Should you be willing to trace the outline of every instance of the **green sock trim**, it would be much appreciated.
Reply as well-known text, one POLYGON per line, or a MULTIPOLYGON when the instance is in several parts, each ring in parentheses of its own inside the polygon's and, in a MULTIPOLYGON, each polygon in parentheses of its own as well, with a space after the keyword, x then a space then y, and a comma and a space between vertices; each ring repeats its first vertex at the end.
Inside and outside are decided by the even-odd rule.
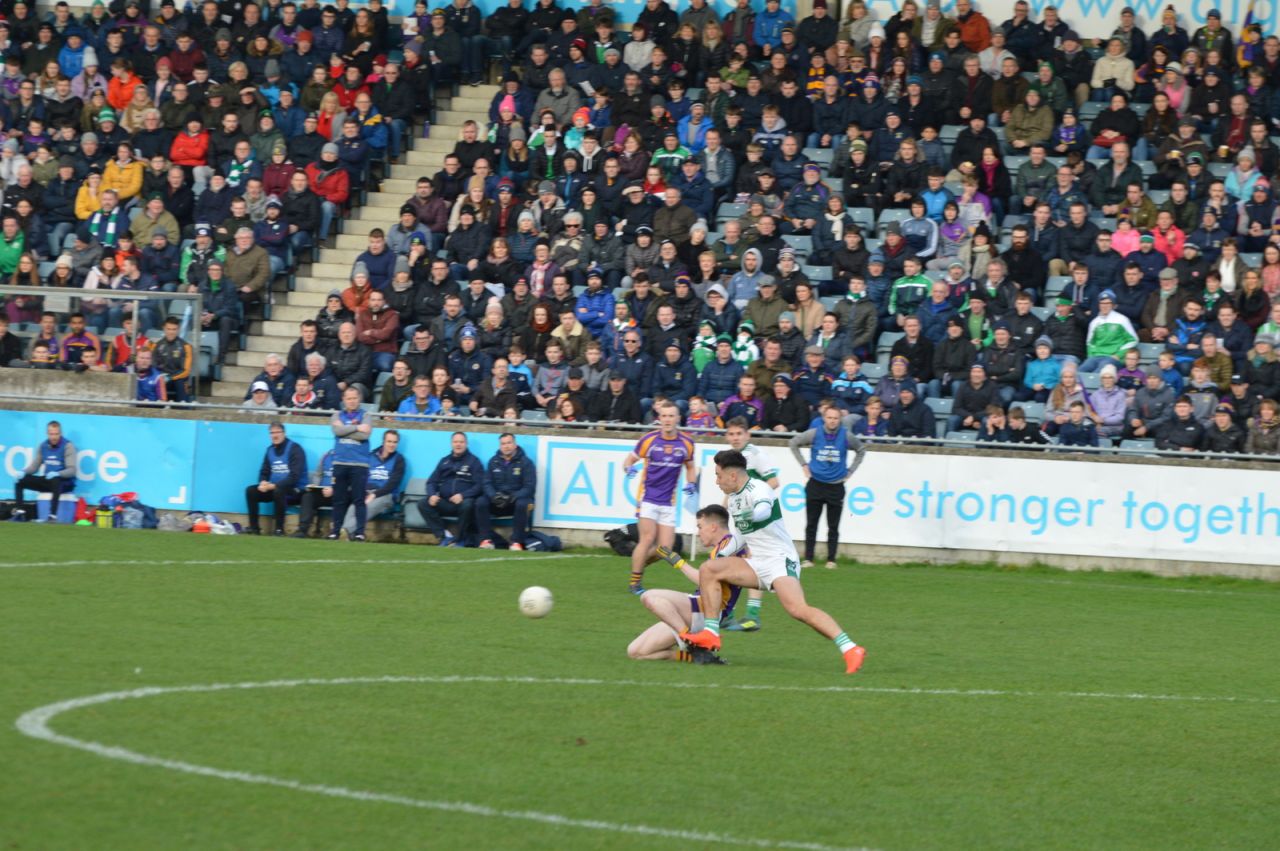
POLYGON ((709 618, 705 620, 705 629, 713 634, 718 636, 720 633, 720 618, 709 618))
POLYGON ((832 640, 843 654, 857 645, 850 639, 846 633, 842 632, 832 640))
POLYGON ((754 599, 749 599, 747 605, 746 611, 748 616, 753 617, 757 616, 761 610, 762 600, 754 599))

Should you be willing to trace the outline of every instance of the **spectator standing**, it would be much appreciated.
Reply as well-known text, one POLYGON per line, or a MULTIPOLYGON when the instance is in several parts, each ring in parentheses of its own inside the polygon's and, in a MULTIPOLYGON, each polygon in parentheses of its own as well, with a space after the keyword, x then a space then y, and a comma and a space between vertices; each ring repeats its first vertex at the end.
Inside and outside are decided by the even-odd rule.
POLYGON ((815 554, 817 529, 825 506, 827 514, 827 555, 826 568, 833 569, 837 567, 835 559, 839 543, 839 525, 843 512, 846 480, 852 476, 865 457, 866 446, 843 425, 843 411, 832 405, 823 412, 821 428, 812 428, 791 438, 788 445, 797 462, 801 464, 806 480, 806 524, 804 560, 801 567, 812 567, 815 554), (800 449, 810 447, 810 461, 806 463, 800 449), (847 460, 850 449, 855 453, 852 463, 847 460))
POLYGON ((348 533, 348 541, 365 542, 365 527, 367 507, 365 501, 370 462, 367 446, 372 427, 361 407, 362 391, 353 385, 343 390, 341 410, 334 413, 330 421, 330 426, 335 438, 333 469, 333 524, 327 540, 339 540, 341 531, 340 518, 345 518, 348 507, 355 507, 355 534, 348 533))
MULTIPOLYGON (((399 492, 406 470, 405 457, 397 452, 400 439, 399 431, 388 429, 383 436, 382 445, 369 456, 368 476, 363 501, 367 518, 376 518, 394 507, 399 497, 399 492)), ((350 538, 357 533, 356 507, 352 505, 342 522, 342 527, 350 538)))

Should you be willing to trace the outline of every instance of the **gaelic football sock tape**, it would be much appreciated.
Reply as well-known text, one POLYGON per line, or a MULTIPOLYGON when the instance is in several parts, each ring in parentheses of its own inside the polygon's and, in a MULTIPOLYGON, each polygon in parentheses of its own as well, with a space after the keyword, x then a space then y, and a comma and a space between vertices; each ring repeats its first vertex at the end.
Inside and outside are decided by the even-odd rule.
POLYGON ((705 629, 712 633, 713 635, 720 636, 720 618, 705 618, 705 629))
POLYGON ((761 610, 762 598, 749 598, 747 603, 746 614, 748 618, 757 619, 761 610))
POLYGON ((840 652, 843 654, 856 647, 856 644, 848 637, 846 633, 842 632, 833 639, 840 652))

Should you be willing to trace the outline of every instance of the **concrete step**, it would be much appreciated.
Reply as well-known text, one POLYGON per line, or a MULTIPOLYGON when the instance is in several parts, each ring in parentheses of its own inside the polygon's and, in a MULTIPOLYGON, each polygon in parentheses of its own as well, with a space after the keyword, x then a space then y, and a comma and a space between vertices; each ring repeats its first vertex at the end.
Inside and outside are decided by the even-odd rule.
MULTIPOLYGON (((279 317, 279 312, 285 308, 275 308, 273 312, 273 320, 252 323, 251 334, 260 334, 287 339, 290 347, 296 340, 299 332, 298 323, 304 319, 314 317, 305 315, 296 320, 291 321, 279 317)), ((290 309, 303 309, 299 307, 290 309)))
MULTIPOLYGON (((450 105, 448 109, 438 109, 436 115, 436 121, 432 123, 432 135, 436 135, 440 127, 461 127, 467 120, 475 120, 481 127, 483 132, 487 132, 489 123, 488 118, 489 103, 485 102, 479 110, 457 106, 459 99, 455 99, 450 105)), ((475 99, 465 99, 470 102, 475 99)))
POLYGON ((222 384, 238 385, 242 387, 246 386, 262 371, 260 362, 258 366, 242 366, 232 362, 236 355, 229 355, 225 366, 222 371, 222 381, 214 384, 215 388, 222 384))
POLYGON ((405 161, 410 164, 421 161, 421 153, 428 151, 438 151, 446 153, 452 151, 456 144, 457 140, 456 134, 444 133, 437 133, 434 127, 431 136, 425 139, 420 138, 416 140, 414 150, 407 154, 405 161))
POLYGON ((296 339, 296 335, 273 335, 269 336, 261 335, 249 335, 247 342, 246 352, 275 353, 283 357, 296 339))
POLYGON ((402 192, 378 192, 369 195, 365 206, 384 211, 382 215, 391 216, 386 220, 388 224, 394 224, 398 217, 398 208, 403 205, 406 195, 402 192))
POLYGON ((486 94, 481 94, 478 89, 464 90, 461 96, 453 98, 443 106, 450 112, 464 113, 478 122, 487 122, 488 110, 493 96, 496 92, 496 87, 492 87, 492 91, 486 94))
POLYGON ((322 306, 324 299, 331 290, 342 290, 349 286, 349 280, 345 274, 340 278, 317 278, 299 279, 295 292, 291 294, 290 304, 297 304, 301 302, 296 297, 301 293, 318 294, 316 297, 320 304, 317 306, 322 306))
POLYGON ((292 293, 291 297, 300 295, 310 297, 313 302, 296 301, 286 305, 276 305, 273 309, 273 318, 272 323, 278 322, 288 324, 296 333, 298 323, 310 319, 314 319, 319 310, 323 307, 324 295, 312 293, 292 293))
POLYGON ((393 178, 382 181, 378 195, 390 195, 397 199, 400 205, 416 191, 417 177, 411 178, 405 177, 403 178, 393 178))

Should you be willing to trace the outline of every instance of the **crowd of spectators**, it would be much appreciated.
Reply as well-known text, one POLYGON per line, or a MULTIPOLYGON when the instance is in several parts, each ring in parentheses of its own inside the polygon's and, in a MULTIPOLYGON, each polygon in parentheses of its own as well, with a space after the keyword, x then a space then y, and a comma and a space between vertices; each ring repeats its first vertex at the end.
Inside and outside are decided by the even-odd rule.
MULTIPOLYGON (((648 422, 663 398, 678 405, 690 428, 717 428, 742 416, 754 429, 801 432, 831 404, 858 417, 863 435, 932 438, 949 432, 981 440, 1075 446, 1153 439, 1157 448, 1212 452, 1277 452, 1280 219, 1273 189, 1280 149, 1271 138, 1280 86, 1280 41, 1253 23, 1232 34, 1216 9, 1190 34, 1167 7, 1157 25, 1140 29, 1132 8, 1107 39, 1082 39, 1050 6, 1035 21, 1024 1, 998 26, 965 0, 947 12, 909 0, 885 22, 858 0, 838 22, 822 0, 798 23, 772 1, 743 0, 723 16, 703 1, 650 0, 634 22, 598 0, 577 9, 515 0, 482 20, 468 0, 430 11, 422 2, 396 33, 374 3, 354 17, 340 40, 302 15, 330 11, 251 6, 269 36, 289 24, 294 41, 266 41, 280 56, 253 63, 256 40, 226 43, 205 24, 227 10, 205 3, 186 29, 215 42, 206 54, 210 77, 233 89, 213 107, 234 132, 236 109, 219 103, 286 96, 274 72, 320 50, 330 60, 301 87, 302 112, 327 73, 316 108, 324 121, 334 91, 346 119, 299 173, 298 138, 283 131, 284 151, 259 137, 284 123, 260 111, 256 132, 201 168, 164 171, 205 196, 244 181, 243 206, 188 248, 212 253, 203 265, 204 287, 227 244, 221 272, 241 309, 252 296, 228 267, 242 238, 249 253, 265 221, 292 221, 288 183, 263 184, 249 200, 255 162, 293 162, 298 194, 317 195, 316 169, 380 138, 390 158, 401 138, 375 95, 406 84, 393 78, 404 67, 427 86, 407 86, 408 117, 430 97, 430 82, 478 83, 493 56, 502 76, 487 116, 466 122, 455 148, 435 175, 423 175, 396 219, 371 232, 348 285, 337 288, 286 355, 269 357, 246 406, 336 409, 341 392, 358 389, 366 405, 409 418, 443 414, 515 418, 532 410, 565 423, 648 422), (240 77, 209 57, 242 48, 247 53, 240 77)), ((89 218, 88 249, 127 230, 109 227, 120 202, 103 199, 89 218)), ((202 327, 233 335, 218 315, 202 327)))

